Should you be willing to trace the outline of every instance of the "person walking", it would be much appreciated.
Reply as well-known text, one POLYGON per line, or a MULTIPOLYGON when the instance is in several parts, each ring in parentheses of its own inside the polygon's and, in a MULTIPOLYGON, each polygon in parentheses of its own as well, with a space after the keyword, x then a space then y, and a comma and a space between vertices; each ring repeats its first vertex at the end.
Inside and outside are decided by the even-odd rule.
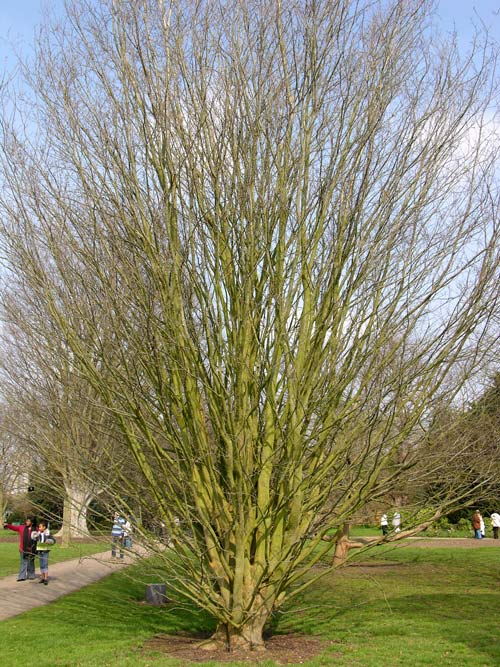
POLYGON ((4 528, 19 533, 19 541, 20 563, 19 573, 17 581, 35 580, 35 554, 31 535, 33 528, 33 522, 31 518, 27 518, 24 525, 4 524, 4 528))
POLYGON ((388 533, 388 518, 386 513, 383 513, 380 520, 380 525, 382 532, 383 536, 387 535, 388 533))
POLYGON ((36 553, 39 559, 40 573, 40 578, 39 583, 46 585, 48 585, 48 563, 50 548, 55 542, 55 538, 51 535, 49 530, 45 521, 40 521, 37 531, 32 531, 32 538, 35 543, 36 553))
POLYGON ((479 509, 477 509, 474 513, 472 521, 472 523, 474 531, 474 538, 477 539, 482 539, 481 525, 482 519, 479 509))
POLYGON ((401 515, 399 511, 395 511, 392 519, 392 523, 395 533, 397 533, 401 531, 401 515))
POLYGON ((123 544, 126 521, 118 512, 114 512, 113 523, 111 533, 112 540, 111 557, 117 557, 117 548, 119 548, 119 556, 122 560, 124 557, 123 544))
POLYGON ((490 517, 492 529, 493 531, 493 537, 494 539, 498 539, 499 535, 500 521, 500 514, 496 512, 493 512, 490 517))

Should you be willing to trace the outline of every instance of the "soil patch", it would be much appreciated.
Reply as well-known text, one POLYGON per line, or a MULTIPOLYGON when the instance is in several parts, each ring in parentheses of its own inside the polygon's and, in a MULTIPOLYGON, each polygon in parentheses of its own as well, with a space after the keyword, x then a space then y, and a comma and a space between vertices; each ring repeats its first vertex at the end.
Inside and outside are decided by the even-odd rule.
POLYGON ((266 651, 260 652, 254 652, 242 649, 236 649, 230 652, 221 649, 216 651, 206 651, 199 647, 200 642, 207 637, 200 637, 177 635, 157 635, 145 643, 144 651, 148 653, 154 651, 162 653, 179 660, 184 664, 191 664, 209 662, 223 663, 233 661, 238 661, 259 666, 260 662, 272 660, 278 665, 284 665, 300 663, 313 658, 335 643, 321 638, 298 634, 289 634, 287 635, 275 635, 266 640, 266 651))

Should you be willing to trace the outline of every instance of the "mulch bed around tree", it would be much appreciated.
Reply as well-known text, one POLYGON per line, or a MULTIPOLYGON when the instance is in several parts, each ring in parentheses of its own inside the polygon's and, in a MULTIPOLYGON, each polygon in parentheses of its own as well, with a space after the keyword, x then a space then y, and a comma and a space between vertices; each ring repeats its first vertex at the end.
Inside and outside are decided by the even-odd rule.
POLYGON ((300 663, 313 658, 335 643, 321 638, 297 634, 276 635, 266 640, 266 651, 256 652, 240 649, 229 652, 222 649, 215 651, 208 651, 198 647, 203 637, 198 637, 178 635, 158 635, 146 642, 143 648, 145 652, 159 652, 180 660, 183 664, 209 662, 210 661, 220 663, 235 661, 257 665, 262 661, 274 660, 277 665, 284 665, 300 663))

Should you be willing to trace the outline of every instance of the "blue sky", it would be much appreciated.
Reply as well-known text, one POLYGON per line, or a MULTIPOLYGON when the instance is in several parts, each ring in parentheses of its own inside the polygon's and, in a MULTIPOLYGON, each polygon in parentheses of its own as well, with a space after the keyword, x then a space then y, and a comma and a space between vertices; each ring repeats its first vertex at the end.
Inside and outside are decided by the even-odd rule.
POLYGON ((35 0, 0 0, 0 71, 11 70, 15 63, 15 58, 13 54, 13 48, 27 50, 33 39, 35 27, 41 20, 44 12, 48 6, 63 8, 63 0, 52 0, 49 5, 47 1, 35 0))
POLYGON ((473 31, 471 21, 479 24, 478 18, 482 20, 486 26, 496 38, 500 42, 500 0, 439 0, 438 5, 438 12, 441 17, 443 27, 447 27, 455 25, 457 32, 461 37, 467 40, 471 37, 473 31))
MULTIPOLYGON (((55 13, 62 12, 65 0, 0 0, 0 68, 9 70, 14 65, 15 61, 10 44, 11 41, 20 49, 27 50, 32 42, 35 28, 48 10, 55 13)), ((500 41, 500 0, 438 0, 438 11, 441 17, 441 24, 444 29, 451 29, 455 26, 460 37, 466 45, 472 35, 471 19, 477 21, 477 17, 483 20, 496 38, 500 41)))

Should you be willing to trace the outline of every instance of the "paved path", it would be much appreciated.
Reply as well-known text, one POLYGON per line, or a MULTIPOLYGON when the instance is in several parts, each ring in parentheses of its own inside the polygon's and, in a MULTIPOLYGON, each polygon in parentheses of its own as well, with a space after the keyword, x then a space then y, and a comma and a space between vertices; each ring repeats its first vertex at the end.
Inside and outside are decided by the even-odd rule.
POLYGON ((17 574, 8 576, 0 579, 0 621, 19 614, 36 607, 42 606, 58 598, 99 580, 135 561, 132 557, 126 555, 123 560, 111 558, 110 551, 90 556, 83 557, 54 564, 49 564, 49 582, 47 586, 37 583, 39 579, 16 582, 17 574))
POLYGON ((446 547, 473 548, 500 547, 500 540, 486 537, 482 539, 466 538, 448 538, 430 537, 416 536, 418 537, 408 538, 407 543, 411 543, 411 547, 435 547, 439 548, 446 547))

